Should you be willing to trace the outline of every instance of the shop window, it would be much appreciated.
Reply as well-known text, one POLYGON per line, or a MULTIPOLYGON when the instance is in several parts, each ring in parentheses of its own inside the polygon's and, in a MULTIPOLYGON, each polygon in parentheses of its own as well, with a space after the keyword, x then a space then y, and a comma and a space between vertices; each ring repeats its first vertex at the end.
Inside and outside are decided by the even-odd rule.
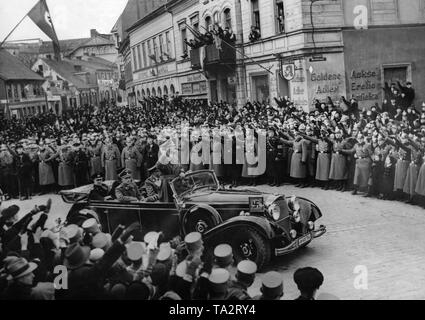
POLYGON ((232 29, 232 24, 231 11, 228 7, 224 12, 224 27, 227 28, 232 29))
POLYGON ((276 0, 276 9, 277 27, 277 33, 284 33, 285 31, 285 20, 284 9, 283 0, 276 0))
POLYGON ((252 76, 252 88, 253 92, 252 96, 254 101, 264 102, 268 100, 270 96, 268 76, 266 75, 262 75, 260 76, 252 76))

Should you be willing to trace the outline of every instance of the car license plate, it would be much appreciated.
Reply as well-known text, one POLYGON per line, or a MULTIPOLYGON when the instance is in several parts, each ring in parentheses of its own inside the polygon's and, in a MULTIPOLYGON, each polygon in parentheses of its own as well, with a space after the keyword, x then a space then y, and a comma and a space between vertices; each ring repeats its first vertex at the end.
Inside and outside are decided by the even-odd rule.
POLYGON ((299 246, 301 246, 310 241, 311 241, 312 237, 311 234, 309 234, 299 239, 299 246))

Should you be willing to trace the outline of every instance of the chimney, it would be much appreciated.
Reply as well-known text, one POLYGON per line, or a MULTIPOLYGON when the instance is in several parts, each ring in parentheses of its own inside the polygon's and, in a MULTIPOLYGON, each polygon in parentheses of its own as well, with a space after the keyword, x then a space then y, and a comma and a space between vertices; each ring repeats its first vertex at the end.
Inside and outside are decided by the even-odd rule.
POLYGON ((92 38, 96 37, 98 34, 97 30, 96 29, 92 29, 90 30, 91 38, 92 38))

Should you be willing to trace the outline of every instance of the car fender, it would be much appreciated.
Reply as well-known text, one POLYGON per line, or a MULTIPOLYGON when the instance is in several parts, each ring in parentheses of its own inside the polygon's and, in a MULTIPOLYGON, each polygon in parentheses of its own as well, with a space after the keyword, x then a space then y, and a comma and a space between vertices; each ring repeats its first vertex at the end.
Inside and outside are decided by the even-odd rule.
POLYGON ((184 226, 187 222, 187 218, 194 214, 199 210, 204 210, 210 213, 212 217, 215 221, 215 224, 218 225, 222 223, 223 222, 221 217, 217 210, 207 204, 196 204, 185 212, 182 217, 182 227, 184 231, 184 226))
POLYGON ((262 217, 252 216, 238 216, 228 220, 212 229, 208 231, 204 234, 204 238, 207 240, 212 237, 229 229, 237 227, 251 227, 255 229, 261 233, 265 238, 270 240, 274 238, 275 234, 268 220, 262 217))

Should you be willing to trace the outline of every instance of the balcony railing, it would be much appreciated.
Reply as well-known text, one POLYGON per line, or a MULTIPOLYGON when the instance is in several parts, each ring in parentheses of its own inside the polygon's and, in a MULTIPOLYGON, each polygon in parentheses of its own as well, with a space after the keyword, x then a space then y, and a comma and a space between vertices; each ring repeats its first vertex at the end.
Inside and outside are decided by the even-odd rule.
POLYGON ((206 52, 205 65, 208 66, 219 64, 223 64, 232 65, 236 63, 236 51, 234 47, 222 41, 221 48, 223 50, 219 50, 215 44, 208 45, 206 48, 206 52))

